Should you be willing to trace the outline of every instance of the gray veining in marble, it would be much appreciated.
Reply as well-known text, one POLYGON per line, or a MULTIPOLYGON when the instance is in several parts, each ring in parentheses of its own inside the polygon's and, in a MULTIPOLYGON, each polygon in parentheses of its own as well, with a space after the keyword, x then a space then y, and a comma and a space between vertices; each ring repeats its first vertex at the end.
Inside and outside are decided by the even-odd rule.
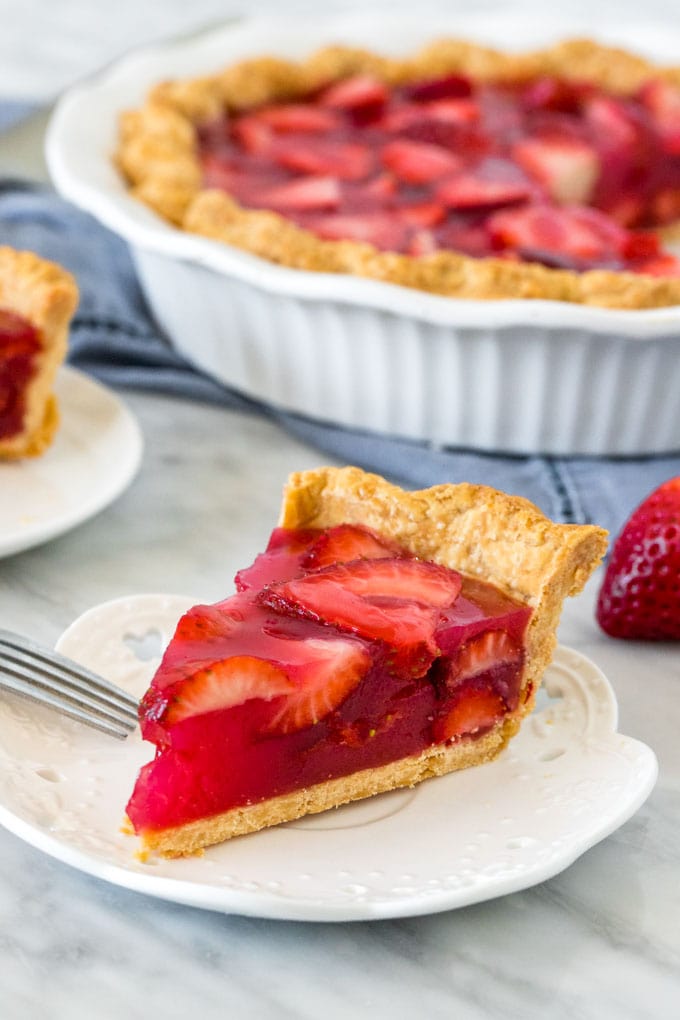
MULTIPOLYGON (((340 926, 275 922, 225 916, 155 900, 105 884, 46 857, 0 828, 0 1020, 117 1020, 122 1017, 287 1018, 338 1020, 351 1016, 399 1020, 421 1016, 470 1020, 674 1020, 680 1016, 680 653, 677 647, 618 644, 602 636, 593 621, 597 579, 565 611, 560 638, 594 659, 612 680, 620 703, 621 730, 652 745, 660 759, 660 781, 647 803, 630 822, 548 883, 502 899, 431 917, 340 926)), ((203 599, 222 597, 235 571, 260 550, 276 515, 281 486, 288 472, 317 465, 323 458, 262 420, 196 404, 131 392, 123 395, 142 424, 147 447, 141 474, 117 503, 72 532, 46 545, 0 562, 0 617, 2 624, 51 642, 85 608, 118 595, 147 591, 181 592, 203 599)), ((120 0, 110 11, 82 0, 31 3, 1 0, 4 31, 0 44, 0 90, 42 97, 134 41, 199 24, 248 6, 205 0, 188 6, 176 0, 159 7, 120 0)), ((644 9, 679 22, 673 3, 657 0, 644 9)), ((601 4, 601 11, 639 12, 629 1, 601 4)), ((11 165, 13 154, 0 151, 0 167, 11 165)), ((276 10, 274 2, 256 8, 276 10)))

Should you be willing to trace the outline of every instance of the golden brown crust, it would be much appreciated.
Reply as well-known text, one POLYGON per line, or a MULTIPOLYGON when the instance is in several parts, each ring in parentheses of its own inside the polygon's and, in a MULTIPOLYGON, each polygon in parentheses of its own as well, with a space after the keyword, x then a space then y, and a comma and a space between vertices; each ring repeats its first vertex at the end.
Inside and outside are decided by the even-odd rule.
POLYGON ((35 375, 27 386, 24 425, 22 433, 0 441, 0 458, 12 459, 38 455, 50 444, 58 424, 58 411, 52 388, 57 370, 66 355, 68 327, 78 299, 77 285, 71 274, 58 265, 29 252, 19 252, 7 247, 0 247, 0 307, 22 316, 36 328, 42 341, 42 347, 37 357, 35 375))
POLYGON ((440 295, 469 299, 551 299, 602 307, 633 309, 662 307, 680 303, 680 280, 601 270, 579 273, 493 258, 478 259, 446 251, 419 258, 379 251, 370 245, 347 241, 325 241, 271 212, 245 209, 223 191, 203 191, 195 138, 195 125, 225 110, 243 110, 263 103, 301 96, 320 86, 354 73, 368 72, 392 84, 456 71, 480 80, 523 80, 546 74, 593 83, 613 93, 631 94, 652 76, 680 86, 680 67, 660 67, 624 50, 606 47, 586 39, 570 39, 543 50, 519 54, 505 53, 458 39, 441 39, 409 58, 395 60, 364 50, 338 46, 325 48, 300 63, 269 57, 243 61, 215 75, 187 81, 160 83, 151 93, 143 109, 123 114, 115 159, 133 194, 164 218, 190 232, 221 241, 277 263, 304 270, 352 274, 411 287, 440 295))
POLYGON ((288 528, 324 528, 343 523, 361 523, 393 539, 418 556, 485 580, 533 608, 526 641, 526 658, 521 684, 519 709, 482 738, 427 749, 424 753, 377 769, 362 772, 176 828, 143 834, 144 847, 172 855, 187 853, 225 839, 402 786, 410 786, 424 779, 494 759, 517 729, 523 716, 532 709, 540 681, 553 653, 563 598, 579 593, 606 550, 606 532, 599 527, 555 524, 528 501, 481 485, 439 485, 426 490, 409 493, 355 467, 335 468, 327 467, 292 475, 285 489, 279 525, 288 528))

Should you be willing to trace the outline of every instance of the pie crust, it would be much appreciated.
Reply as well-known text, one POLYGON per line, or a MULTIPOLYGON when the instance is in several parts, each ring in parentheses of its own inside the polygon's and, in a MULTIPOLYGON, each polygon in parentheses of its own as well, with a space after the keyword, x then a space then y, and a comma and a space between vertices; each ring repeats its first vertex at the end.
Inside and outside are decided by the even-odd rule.
MULTIPOLYGON (((222 190, 204 189, 196 147, 196 125, 227 111, 239 111, 271 101, 292 99, 350 75, 367 72, 392 85, 445 74, 463 73, 479 81, 527 80, 547 73, 564 79, 589 82, 615 94, 630 95, 653 76, 680 87, 680 67, 660 67, 624 50, 606 47, 587 39, 570 39, 544 50, 512 55, 457 39, 440 39, 408 59, 391 59, 366 50, 335 46, 320 50, 302 63, 270 57, 242 61, 213 76, 161 83, 152 90, 142 108, 122 114, 115 160, 132 193, 168 221, 188 231, 235 246, 276 263, 303 270, 351 274, 403 285, 443 296, 470 299, 552 299, 608 308, 639 309, 680 304, 680 279, 601 269, 577 272, 494 258, 474 258, 448 250, 417 257, 381 251, 364 242, 323 240, 274 212, 246 209, 222 190)), ((680 235, 680 224, 672 224, 659 231, 667 240, 680 235)))
POLYGON ((69 323, 78 302, 78 292, 74 277, 60 266, 28 251, 17 251, 8 247, 0 247, 0 308, 17 314, 34 326, 40 338, 41 346, 35 358, 34 373, 26 388, 24 421, 21 432, 0 440, 0 458, 14 459, 41 454, 52 441, 59 422, 57 403, 52 389, 57 370, 65 358, 69 323))
POLYGON ((327 528, 341 523, 362 524, 396 541, 416 555, 486 581, 533 608, 524 648, 526 656, 520 687, 519 708, 478 739, 431 746, 419 754, 376 768, 362 771, 176 827, 142 833, 142 848, 171 856, 187 854, 223 840, 400 787, 412 786, 425 779, 494 759, 520 727, 521 719, 531 710, 543 674, 550 661, 556 641, 555 634, 564 597, 578 594, 606 551, 607 532, 593 525, 554 524, 530 502, 486 487, 467 484, 444 485, 409 493, 355 467, 336 468, 328 467, 292 475, 285 489, 279 525, 288 528, 327 528))

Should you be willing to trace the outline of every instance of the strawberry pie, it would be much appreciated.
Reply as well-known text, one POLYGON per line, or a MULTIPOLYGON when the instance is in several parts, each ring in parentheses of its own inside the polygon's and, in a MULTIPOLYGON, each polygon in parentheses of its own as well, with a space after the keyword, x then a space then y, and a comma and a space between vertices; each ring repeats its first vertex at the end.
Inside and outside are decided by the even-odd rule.
POLYGON ((574 39, 542 52, 512 56, 454 40, 441 40, 407 61, 340 47, 323 50, 301 64, 268 58, 244 62, 216 76, 157 86, 143 109, 123 115, 117 160, 135 195, 186 229, 300 269, 355 273, 453 296, 474 298, 541 297, 616 307, 649 307, 680 303, 680 262, 663 244, 680 223, 680 70, 658 68, 631 54, 574 39))
POLYGON ((140 708, 142 735, 156 746, 155 758, 141 769, 126 812, 144 847, 172 856, 186 854, 222 840, 489 760, 498 755, 531 707, 555 642, 555 630, 564 597, 579 591, 605 550, 605 532, 594 526, 554 525, 527 501, 474 485, 442 486, 410 494, 355 468, 325 469, 292 476, 286 490, 280 523, 256 562, 236 575, 236 593, 215 605, 196 605, 181 620, 140 708))
POLYGON ((51 443, 58 424, 58 411, 52 387, 56 372, 66 353, 68 326, 77 302, 77 287, 71 275, 57 265, 42 259, 30 252, 19 252, 7 247, 0 247, 0 459, 39 455, 51 443))

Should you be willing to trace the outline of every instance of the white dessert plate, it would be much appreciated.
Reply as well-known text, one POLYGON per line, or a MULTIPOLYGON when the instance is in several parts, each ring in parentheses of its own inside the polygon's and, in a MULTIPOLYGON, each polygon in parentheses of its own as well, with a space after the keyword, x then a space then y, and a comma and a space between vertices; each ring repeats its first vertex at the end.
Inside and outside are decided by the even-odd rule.
POLYGON ((113 392, 78 371, 65 367, 60 370, 56 385, 61 421, 54 443, 41 457, 0 463, 0 556, 4 557, 45 542, 69 530, 94 515, 110 503, 129 485, 140 464, 142 449, 141 432, 134 417, 113 392))
MULTIPOLYGON (((224 843, 198 856, 175 860, 137 859, 135 838, 120 831, 125 805, 139 767, 152 756, 137 732, 123 744, 10 695, 0 697, 0 822, 19 837, 48 854, 87 873, 132 890, 205 909, 268 918, 313 921, 355 921, 423 914, 456 908, 526 888, 554 876, 628 819, 648 797, 657 776, 656 757, 646 745, 616 732, 617 708, 611 685, 596 666, 577 652, 561 647, 547 673, 543 701, 510 746, 495 762, 224 843)), ((144 595, 109 602, 85 613, 62 635, 57 648, 139 695, 157 664, 156 651, 166 643, 190 600, 175 596, 144 595)))

